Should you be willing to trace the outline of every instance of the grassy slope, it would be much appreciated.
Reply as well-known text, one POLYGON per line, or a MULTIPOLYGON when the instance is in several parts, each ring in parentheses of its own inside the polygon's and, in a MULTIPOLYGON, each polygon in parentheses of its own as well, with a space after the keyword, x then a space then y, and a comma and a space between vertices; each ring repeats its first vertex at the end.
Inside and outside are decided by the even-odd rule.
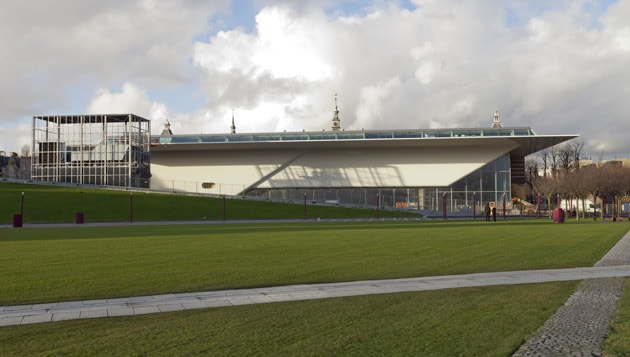
MULTIPOLYGON (((74 222, 76 212, 84 212, 85 222, 97 222, 128 221, 130 210, 130 192, 121 191, 5 183, 0 182, 0 224, 11 224, 13 215, 20 212, 21 192, 24 192, 24 223, 74 222)), ((223 202, 221 198, 137 192, 133 194, 133 221, 209 220, 223 220, 223 202)), ((235 199, 227 199, 225 214, 226 220, 251 219, 300 219, 304 217, 304 208, 302 204, 291 204, 235 199)), ((341 218, 376 217, 375 209, 354 209, 308 204, 307 209, 307 218, 341 218)), ((395 211, 380 211, 380 217, 419 217, 415 213, 395 211)))

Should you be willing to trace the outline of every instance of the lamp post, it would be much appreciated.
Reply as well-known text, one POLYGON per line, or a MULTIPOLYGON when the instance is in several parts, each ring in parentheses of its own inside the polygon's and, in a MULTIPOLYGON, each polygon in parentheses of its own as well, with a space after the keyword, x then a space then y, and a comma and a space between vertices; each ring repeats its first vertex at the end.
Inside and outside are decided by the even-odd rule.
POLYGON ((129 222, 132 223, 133 223, 133 192, 130 192, 129 203, 129 222))
POLYGON ((222 195, 222 221, 225 222, 226 218, 226 199, 225 195, 222 195))
POLYGON ((446 196, 446 192, 444 192, 442 196, 443 219, 446 221, 447 219, 447 214, 446 210, 447 204, 446 196))
POLYGON ((21 192, 21 198, 20 211, 20 215, 22 218, 23 220, 24 204, 24 192, 21 192))

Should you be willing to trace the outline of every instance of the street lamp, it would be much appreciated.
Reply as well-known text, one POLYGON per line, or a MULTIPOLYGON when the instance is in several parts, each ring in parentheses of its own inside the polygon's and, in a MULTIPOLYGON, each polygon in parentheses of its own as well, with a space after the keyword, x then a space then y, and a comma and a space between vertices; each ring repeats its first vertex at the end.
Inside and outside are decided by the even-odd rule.
POLYGON ((130 192, 129 203, 129 222, 132 223, 133 221, 133 192, 130 192))

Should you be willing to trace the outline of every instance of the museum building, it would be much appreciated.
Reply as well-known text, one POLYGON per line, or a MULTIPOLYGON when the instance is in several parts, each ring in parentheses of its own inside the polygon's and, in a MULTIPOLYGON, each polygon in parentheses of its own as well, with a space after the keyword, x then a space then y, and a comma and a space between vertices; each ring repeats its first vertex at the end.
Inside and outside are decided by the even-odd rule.
POLYGON ((149 120, 131 114, 113 115, 33 116, 33 151, 32 176, 34 180, 110 186, 139 187, 160 191, 255 197, 259 198, 321 202, 431 210, 440 210, 444 203, 450 212, 470 210, 473 204, 478 208, 487 202, 499 202, 505 197, 510 198, 513 185, 525 184, 524 158, 528 155, 577 137, 577 135, 538 135, 528 127, 503 127, 497 111, 489 128, 479 128, 372 130, 343 130, 335 107, 331 129, 318 132, 237 133, 233 115, 231 133, 222 134, 174 135, 167 121, 161 134, 151 137, 149 120))

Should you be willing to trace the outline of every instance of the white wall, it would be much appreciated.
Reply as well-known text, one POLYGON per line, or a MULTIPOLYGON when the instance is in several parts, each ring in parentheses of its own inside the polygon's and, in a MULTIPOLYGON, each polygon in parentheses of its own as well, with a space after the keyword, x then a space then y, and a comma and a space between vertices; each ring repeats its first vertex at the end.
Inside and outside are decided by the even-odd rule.
POLYGON ((184 151, 163 149, 152 151, 151 166, 152 175, 151 188, 158 189, 233 195, 253 185, 262 188, 324 187, 420 187, 447 186, 516 147, 502 142, 495 145, 472 145, 428 147, 415 147, 411 146, 375 148, 371 147, 326 149, 319 148, 303 149, 197 150, 184 151), (203 182, 216 184, 210 189, 201 188, 203 182))

